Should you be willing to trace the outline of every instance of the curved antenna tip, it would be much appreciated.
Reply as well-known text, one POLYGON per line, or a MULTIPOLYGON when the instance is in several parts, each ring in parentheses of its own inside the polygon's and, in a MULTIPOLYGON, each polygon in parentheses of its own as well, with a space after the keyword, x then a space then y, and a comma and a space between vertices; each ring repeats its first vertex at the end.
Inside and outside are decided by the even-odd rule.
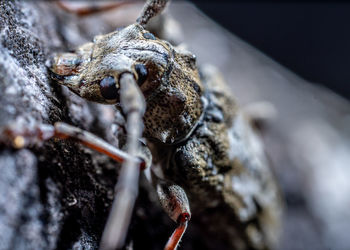
POLYGON ((148 0, 145 5, 139 17, 136 22, 142 26, 145 27, 151 18, 155 17, 156 16, 162 12, 165 8, 169 0, 148 0))

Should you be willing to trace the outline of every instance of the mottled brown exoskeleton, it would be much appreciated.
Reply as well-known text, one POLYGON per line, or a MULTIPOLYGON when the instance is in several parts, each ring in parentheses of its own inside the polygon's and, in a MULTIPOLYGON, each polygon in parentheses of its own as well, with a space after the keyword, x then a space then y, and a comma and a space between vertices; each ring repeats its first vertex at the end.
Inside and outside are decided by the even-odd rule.
MULTIPOLYGON (((270 169, 260 140, 238 108, 217 71, 213 67, 207 66, 198 71, 195 55, 172 46, 169 42, 157 38, 144 28, 149 19, 161 12, 166 4, 167 0, 154 0, 148 2, 137 22, 122 29, 108 34, 95 37, 94 41, 81 46, 73 53, 57 54, 51 61, 52 78, 86 100, 107 104, 113 104, 126 115, 128 137, 126 153, 122 152, 87 132, 77 129, 65 124, 57 123, 55 127, 45 126, 39 127, 41 140, 54 136, 77 138, 83 143, 123 163, 116 190, 116 197, 102 238, 101 249, 111 249, 122 246, 136 196, 139 171, 139 165, 151 172, 150 178, 156 189, 162 206, 172 219, 178 223, 178 227, 166 245, 166 249, 175 249, 183 234, 191 215, 189 205, 190 203, 193 215, 208 226, 205 230, 217 234, 224 244, 235 249, 270 249, 276 246, 280 229, 281 204, 278 189, 273 175, 270 169), (141 146, 138 140, 143 135, 147 140, 147 146, 141 146), (142 134, 142 121, 145 129, 142 134)), ((28 138, 17 136, 15 143, 24 144, 23 140, 28 138)))

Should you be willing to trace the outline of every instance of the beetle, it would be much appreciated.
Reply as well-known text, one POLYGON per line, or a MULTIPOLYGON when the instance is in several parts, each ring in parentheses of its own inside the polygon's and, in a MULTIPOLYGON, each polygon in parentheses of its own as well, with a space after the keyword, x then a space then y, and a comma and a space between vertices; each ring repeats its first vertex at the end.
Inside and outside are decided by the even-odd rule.
POLYGON ((17 131, 14 127, 2 132, 12 139, 13 146, 20 147, 53 137, 74 138, 80 142, 123 163, 118 180, 114 202, 100 244, 100 249, 115 249, 123 246, 132 210, 137 194, 137 186, 140 169, 145 169, 157 192, 161 204, 165 211, 178 225, 164 249, 176 249, 191 217, 190 205, 196 216, 205 218, 207 225, 221 225, 207 229, 210 233, 220 228, 220 239, 227 245, 235 249, 266 249, 273 248, 278 240, 282 204, 277 184, 265 156, 262 143, 246 117, 242 114, 216 69, 211 66, 198 68, 193 54, 156 37, 144 28, 149 20, 160 13, 166 5, 167 0, 149 0, 135 23, 111 33, 95 37, 93 42, 82 45, 73 52, 56 54, 51 59, 49 65, 52 79, 86 100, 116 106, 127 118, 128 139, 125 153, 88 132, 63 123, 53 125, 39 125, 29 131, 17 131), (144 146, 138 139, 143 136, 148 141, 144 146))

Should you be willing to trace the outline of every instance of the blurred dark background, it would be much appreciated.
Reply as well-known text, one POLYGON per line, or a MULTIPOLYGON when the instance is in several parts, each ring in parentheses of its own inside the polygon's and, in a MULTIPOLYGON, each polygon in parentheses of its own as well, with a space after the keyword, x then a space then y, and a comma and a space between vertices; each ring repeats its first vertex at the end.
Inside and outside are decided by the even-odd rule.
POLYGON ((206 1, 192 0, 206 14, 227 29, 281 64, 307 80, 327 87, 350 100, 350 26, 350 3, 329 1, 304 3, 298 2, 281 2, 277 3, 267 2, 250 2, 246 3, 231 1, 206 1))

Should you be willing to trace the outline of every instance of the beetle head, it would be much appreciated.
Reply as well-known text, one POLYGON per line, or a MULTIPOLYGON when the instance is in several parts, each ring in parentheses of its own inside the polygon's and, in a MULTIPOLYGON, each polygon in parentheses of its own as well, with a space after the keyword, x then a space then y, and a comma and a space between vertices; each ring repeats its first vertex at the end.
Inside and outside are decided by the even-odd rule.
POLYGON ((134 24, 127 27, 120 31, 116 31, 102 36, 95 37, 94 42, 85 44, 77 49, 74 53, 68 53, 56 54, 51 61, 50 69, 52 73, 52 78, 59 83, 68 87, 75 93, 88 100, 103 103, 109 103, 114 104, 119 102, 119 78, 122 73, 131 73, 133 74, 141 89, 146 95, 152 89, 159 85, 156 80, 166 68, 168 63, 169 51, 160 41, 138 24, 134 24))
POLYGON ((195 57, 190 53, 176 50, 172 45, 165 41, 158 39, 141 25, 136 23, 128 26, 121 30, 95 37, 93 42, 82 45, 73 53, 58 54, 53 57, 50 68, 53 78, 59 83, 66 86, 75 93, 81 97, 88 100, 106 104, 118 104, 120 99, 119 90, 119 78, 124 73, 132 73, 146 100, 147 108, 145 115, 145 136, 160 140, 165 143, 173 143, 182 139, 190 132, 198 121, 203 111, 203 106, 201 100, 202 90, 195 62, 195 57))

